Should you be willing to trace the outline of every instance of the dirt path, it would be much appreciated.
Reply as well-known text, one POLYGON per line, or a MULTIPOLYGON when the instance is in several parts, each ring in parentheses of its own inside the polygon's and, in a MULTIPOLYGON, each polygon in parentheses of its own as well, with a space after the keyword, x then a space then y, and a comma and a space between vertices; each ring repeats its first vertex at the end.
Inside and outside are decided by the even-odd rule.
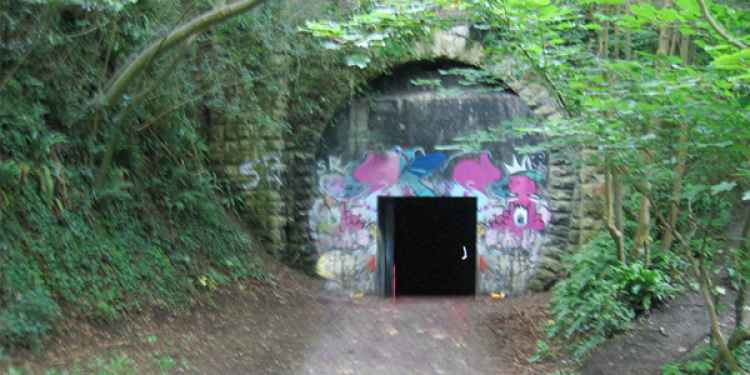
POLYGON ((158 373, 154 353, 176 359, 178 364, 169 373, 210 374, 523 374, 542 374, 552 371, 543 364, 530 365, 526 360, 534 352, 536 339, 542 335, 541 328, 546 319, 547 293, 500 301, 484 298, 402 299, 395 301, 367 297, 358 299, 321 294, 315 282, 292 271, 277 268, 277 286, 248 283, 231 290, 219 291, 211 304, 199 306, 188 312, 175 315, 169 312, 157 311, 132 321, 106 327, 76 322, 60 335, 43 355, 23 354, 16 356, 13 365, 37 374, 50 367, 62 368, 112 354, 125 354, 136 362, 139 373, 158 373))
MULTIPOLYGON (((595 350, 582 366, 580 374, 587 375, 631 374, 640 375, 659 374, 662 366, 670 362, 679 360, 687 355, 708 336, 708 320, 701 296, 697 293, 690 293, 675 300, 636 323, 634 328, 627 333, 613 338, 595 350)), ((734 322, 730 313, 725 315, 722 324, 728 327, 734 322)))

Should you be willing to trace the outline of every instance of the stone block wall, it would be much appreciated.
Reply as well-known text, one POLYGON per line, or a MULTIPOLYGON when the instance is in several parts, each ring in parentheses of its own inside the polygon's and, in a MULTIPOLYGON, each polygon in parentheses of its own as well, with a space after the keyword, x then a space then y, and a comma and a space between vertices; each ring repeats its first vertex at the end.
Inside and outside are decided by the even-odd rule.
POLYGON ((212 162, 216 171, 234 181, 243 191, 242 196, 248 209, 245 215, 248 226, 268 244, 271 249, 282 248, 286 242, 286 233, 287 215, 284 188, 286 184, 286 154, 282 130, 266 127, 259 127, 255 124, 247 123, 232 123, 222 119, 210 128, 212 162))
POLYGON ((309 266, 313 260, 314 251, 308 227, 310 208, 313 204, 316 181, 316 155, 322 130, 312 127, 299 129, 286 139, 286 151, 287 171, 286 178, 289 183, 287 191, 287 205, 288 223, 286 227, 286 234, 287 238, 286 251, 288 260, 297 265, 309 266))
MULTIPOLYGON (((226 113, 223 108, 208 108, 206 117, 210 119, 208 133, 211 161, 215 171, 220 175, 228 178, 241 189, 246 209, 242 214, 247 227, 265 244, 266 249, 277 254, 282 253, 287 243, 286 230, 289 220, 286 189, 288 184, 287 172, 288 156, 286 140, 289 133, 286 123, 289 90, 287 81, 282 78, 275 85, 272 99, 260 111, 256 105, 245 115, 231 115, 226 113)), ((284 71, 288 63, 288 57, 278 54, 269 56, 268 63, 279 71, 284 71)), ((236 87, 228 86, 223 93, 227 100, 241 98, 244 94, 236 87)), ((270 8, 279 18, 283 13, 284 8, 278 4, 270 8)), ((277 45, 276 49, 283 50, 284 45, 277 45)), ((237 106, 242 107, 241 101, 237 106)))

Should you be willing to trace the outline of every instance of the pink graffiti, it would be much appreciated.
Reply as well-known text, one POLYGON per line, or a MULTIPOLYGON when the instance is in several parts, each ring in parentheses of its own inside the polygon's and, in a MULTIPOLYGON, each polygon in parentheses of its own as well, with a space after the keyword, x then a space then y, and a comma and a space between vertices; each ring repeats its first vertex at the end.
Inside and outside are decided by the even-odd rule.
POLYGON ((530 196, 537 193, 537 189, 536 184, 532 179, 527 176, 523 175, 511 176, 509 186, 509 190, 516 195, 517 201, 521 204, 527 206, 531 203, 530 196))
POLYGON ((353 173, 353 177, 359 182, 368 186, 370 192, 375 191, 394 184, 398 181, 400 173, 400 156, 394 152, 387 152, 383 153, 369 152, 365 160, 353 173))
POLYGON ((344 206, 340 207, 341 217, 341 222, 339 230, 344 232, 362 230, 365 226, 365 221, 359 216, 355 214, 344 206))
POLYGON ((488 152, 483 152, 478 159, 470 159, 462 160, 457 163, 453 171, 453 179, 465 188, 478 190, 484 192, 487 186, 500 179, 502 175, 500 170, 493 165, 490 160, 488 152))
POLYGON ((490 228, 496 230, 506 230, 517 236, 522 236, 524 230, 541 231, 545 229, 545 224, 542 215, 539 214, 533 204, 526 205, 519 202, 511 202, 506 210, 500 215, 496 216, 491 223, 490 228))

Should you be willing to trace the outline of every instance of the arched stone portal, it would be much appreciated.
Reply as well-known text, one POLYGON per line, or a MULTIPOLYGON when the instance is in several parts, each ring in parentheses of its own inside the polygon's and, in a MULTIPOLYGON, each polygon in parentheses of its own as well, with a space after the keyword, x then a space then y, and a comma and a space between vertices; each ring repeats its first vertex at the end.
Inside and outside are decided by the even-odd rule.
MULTIPOLYGON (((464 194, 481 198, 477 233, 482 257, 478 257, 479 291, 517 293, 527 288, 539 290, 548 286, 559 276, 561 255, 585 241, 598 225, 596 192, 602 183, 596 179, 596 169, 575 163, 586 160, 586 153, 575 149, 556 149, 528 154, 520 152, 519 146, 536 144, 540 139, 531 137, 512 138, 506 131, 504 140, 480 143, 482 131, 514 126, 508 120, 523 120, 523 126, 539 126, 562 117, 555 98, 545 89, 542 78, 529 74, 515 58, 486 60, 480 43, 473 40, 468 27, 457 27, 448 31, 436 32, 428 42, 415 45, 413 56, 388 76, 373 82, 371 94, 348 103, 322 135, 318 127, 297 126, 291 135, 269 128, 258 134, 250 124, 217 124, 211 129, 211 154, 218 171, 234 180, 243 190, 250 209, 247 217, 258 230, 258 236, 272 251, 295 265, 316 265, 332 289, 373 292, 378 263, 371 260, 378 250, 373 201, 378 194, 454 196, 464 194), (493 86, 465 86, 460 77, 439 74, 441 69, 481 67, 483 73, 500 80, 493 86), (521 218, 528 221, 519 229, 521 218)), ((286 115, 281 104, 277 117, 282 118, 286 115)))
MULTIPOLYGON (((497 292, 516 294, 525 290, 535 274, 549 241, 547 234, 562 221, 553 222, 553 208, 550 203, 550 158, 546 150, 528 151, 542 141, 539 137, 518 133, 513 129, 534 127, 544 120, 514 91, 503 85, 466 84, 467 76, 475 77, 479 72, 461 63, 439 60, 403 65, 392 74, 373 83, 374 94, 351 103, 342 111, 324 134, 318 151, 316 176, 317 190, 309 215, 309 227, 317 257, 317 273, 329 280, 330 287, 372 293, 380 290, 376 281, 389 272, 383 269, 384 234, 378 224, 378 197, 475 197, 477 202, 476 221, 477 291, 481 293, 497 292)), ((556 192, 555 199, 565 198, 565 192, 556 192)))

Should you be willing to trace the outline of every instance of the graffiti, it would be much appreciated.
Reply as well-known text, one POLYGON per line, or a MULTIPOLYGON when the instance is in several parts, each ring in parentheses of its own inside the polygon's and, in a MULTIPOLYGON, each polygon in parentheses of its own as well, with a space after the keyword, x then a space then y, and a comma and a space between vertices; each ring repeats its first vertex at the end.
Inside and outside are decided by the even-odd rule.
POLYGON ((401 170, 400 164, 401 162, 399 155, 394 152, 390 152, 380 153, 370 152, 363 163, 353 171, 353 177, 360 183, 365 185, 370 192, 376 191, 382 188, 395 184, 399 177, 401 170))
POLYGON ((272 154, 257 160, 249 160, 242 163, 239 167, 239 174, 247 179, 242 187, 247 190, 253 190, 257 188, 264 178, 271 188, 280 188, 283 184, 282 177, 283 167, 283 163, 279 154, 272 154))
POLYGON ((480 290, 511 292, 523 289, 534 271, 544 239, 544 231, 551 219, 548 204, 541 194, 546 176, 546 155, 540 154, 513 158, 506 163, 493 162, 490 150, 471 154, 462 153, 451 155, 440 152, 427 152, 421 148, 395 148, 385 151, 370 151, 359 161, 343 164, 339 158, 334 157, 318 164, 319 195, 310 212, 310 227, 319 256, 317 269, 319 274, 344 288, 371 291, 374 287, 374 275, 377 270, 377 196, 412 196, 477 197, 478 218, 477 247, 480 290))
POLYGON ((494 166, 490 161, 488 152, 483 152, 478 160, 470 159, 460 160, 454 169, 452 179, 465 188, 470 190, 473 189, 484 192, 488 185, 500 179, 502 175, 499 169, 494 166))
POLYGON ((239 170, 239 174, 247 178, 247 181, 242 185, 246 190, 251 190, 256 188, 260 182, 260 175, 255 169, 255 161, 246 161, 240 165, 239 170))

